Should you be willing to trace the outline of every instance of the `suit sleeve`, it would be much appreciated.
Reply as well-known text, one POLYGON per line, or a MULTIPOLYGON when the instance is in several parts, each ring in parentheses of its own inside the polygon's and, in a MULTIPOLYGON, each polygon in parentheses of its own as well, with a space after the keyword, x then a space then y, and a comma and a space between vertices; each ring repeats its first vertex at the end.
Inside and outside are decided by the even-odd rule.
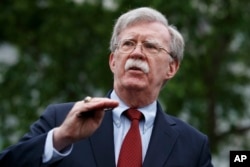
POLYGON ((42 155, 43 157, 45 143, 48 132, 49 131, 55 127, 60 125, 62 123, 61 122, 57 120, 56 112, 55 112, 57 107, 52 105, 45 110, 45 111, 37 121, 31 125, 30 130, 27 134, 26 133, 22 139, 16 144, 11 146, 6 149, 1 153, 0 154, 0 166, 3 167, 22 167, 26 166, 37 167, 42 166, 42 155))
POLYGON ((199 167, 213 167, 212 163, 211 162, 211 156, 209 144, 207 136, 206 136, 203 144, 203 148, 202 148, 200 156, 201 156, 200 158, 199 167))

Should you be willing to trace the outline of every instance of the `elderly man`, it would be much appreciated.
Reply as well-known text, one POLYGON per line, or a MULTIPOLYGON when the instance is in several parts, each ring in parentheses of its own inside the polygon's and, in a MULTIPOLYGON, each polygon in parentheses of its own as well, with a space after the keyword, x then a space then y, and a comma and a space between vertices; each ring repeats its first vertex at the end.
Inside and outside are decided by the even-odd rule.
POLYGON ((157 99, 162 88, 168 80, 174 77, 179 68, 183 56, 184 42, 182 35, 172 26, 168 25, 167 19, 159 12, 151 8, 144 7, 132 10, 120 16, 115 24, 110 44, 111 53, 109 59, 109 65, 114 77, 113 89, 108 94, 106 98, 96 97, 87 97, 82 101, 54 105, 50 105, 40 118, 31 127, 30 132, 25 135, 17 144, 10 147, 3 151, 0 155, 0 166, 11 166, 15 167, 22 166, 28 167, 45 166, 68 167, 116 167, 170 167, 174 166, 185 167, 212 167, 207 136, 177 118, 166 114, 162 109, 157 99))

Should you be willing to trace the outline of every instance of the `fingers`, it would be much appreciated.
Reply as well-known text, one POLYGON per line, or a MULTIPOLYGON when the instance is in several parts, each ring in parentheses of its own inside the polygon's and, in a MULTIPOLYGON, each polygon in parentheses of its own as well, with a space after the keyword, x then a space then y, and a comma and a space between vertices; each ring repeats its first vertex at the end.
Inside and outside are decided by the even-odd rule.
POLYGON ((93 116, 94 112, 99 111, 103 111, 114 108, 118 106, 118 102, 114 100, 112 100, 108 98, 96 98, 86 97, 85 99, 76 103, 73 110, 77 115, 78 116, 84 115, 87 116, 93 116))
POLYGON ((89 105, 91 107, 98 108, 102 109, 101 108, 105 109, 106 108, 113 108, 118 106, 118 102, 114 100, 107 98, 100 98, 94 97, 96 98, 92 98, 88 96, 82 101, 85 104, 89 105))
POLYGON ((93 134, 95 130, 99 127, 102 121, 104 114, 104 110, 108 108, 114 108, 118 106, 118 102, 117 101, 106 98, 92 98, 88 97, 90 98, 85 98, 84 100, 76 102, 76 103, 69 113, 64 121, 61 125, 61 126, 57 128, 54 134, 53 140, 55 141, 57 147, 55 148, 61 149, 65 147, 65 146, 77 141, 85 138, 88 137, 93 134))

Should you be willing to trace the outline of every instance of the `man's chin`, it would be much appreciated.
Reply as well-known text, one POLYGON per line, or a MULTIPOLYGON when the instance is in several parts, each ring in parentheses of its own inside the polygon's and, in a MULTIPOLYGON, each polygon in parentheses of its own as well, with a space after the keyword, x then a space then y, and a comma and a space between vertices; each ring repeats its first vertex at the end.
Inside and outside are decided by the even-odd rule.
POLYGON ((144 90, 146 88, 145 84, 141 83, 143 82, 137 81, 138 82, 135 81, 133 82, 127 82, 124 87, 128 89, 129 90, 135 90, 139 91, 140 90, 144 90))

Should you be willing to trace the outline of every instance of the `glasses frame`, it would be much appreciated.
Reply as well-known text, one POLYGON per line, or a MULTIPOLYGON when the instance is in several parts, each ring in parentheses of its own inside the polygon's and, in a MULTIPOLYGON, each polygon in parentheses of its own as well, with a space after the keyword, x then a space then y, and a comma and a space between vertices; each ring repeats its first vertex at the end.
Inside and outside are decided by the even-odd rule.
POLYGON ((146 41, 141 43, 143 44, 136 44, 138 43, 134 41, 129 39, 126 39, 122 40, 116 44, 115 43, 116 49, 122 53, 126 53, 129 54, 133 52, 136 48, 138 45, 139 47, 140 45, 142 52, 144 48, 143 46, 145 43, 152 44, 152 46, 155 46, 157 51, 159 52, 155 54, 158 55, 161 51, 161 50, 165 51, 169 56, 170 54, 170 57, 175 58, 172 55, 171 51, 170 53, 169 51, 158 44, 156 43, 146 41), (122 51, 120 50, 121 46, 121 44, 127 42, 125 41, 133 43, 134 47, 133 45, 134 48, 127 52, 126 51, 122 51))

